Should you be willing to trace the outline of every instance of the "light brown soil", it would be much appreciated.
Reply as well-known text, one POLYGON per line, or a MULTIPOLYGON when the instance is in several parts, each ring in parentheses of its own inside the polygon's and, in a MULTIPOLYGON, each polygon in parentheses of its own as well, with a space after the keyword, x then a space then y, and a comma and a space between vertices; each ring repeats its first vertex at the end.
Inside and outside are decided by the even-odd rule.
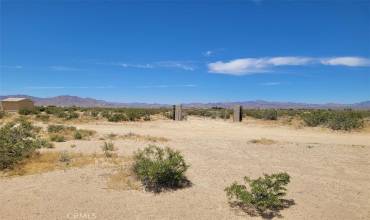
MULTIPOLYGON (((124 135, 130 132, 141 135, 166 138, 169 142, 158 142, 157 145, 172 147, 181 151, 186 159, 191 165, 187 173, 188 178, 193 184, 190 188, 156 194, 139 190, 116 190, 108 185, 113 172, 112 168, 92 165, 87 167, 67 169, 32 175, 0 179, 0 220, 25 219, 180 219, 257 219, 262 217, 252 217, 241 211, 230 208, 223 190, 235 180, 240 182, 245 175, 255 178, 265 173, 285 171, 292 175, 286 198, 294 200, 295 204, 281 211, 281 215, 286 219, 370 219, 370 132, 333 132, 326 129, 303 128, 299 129, 277 125, 253 122, 232 123, 227 121, 203 119, 190 117, 187 121, 182 122, 164 121, 121 123, 96 122, 88 124, 77 124, 77 128, 97 130, 96 138, 91 140, 69 141, 55 144, 55 149, 46 149, 42 151, 62 151, 79 152, 87 154, 102 153, 101 146, 105 140, 98 140, 112 133, 124 135), (251 139, 267 138, 277 142, 268 145, 251 143, 251 139), (71 149, 71 144, 77 144, 71 149)), ((114 141, 117 155, 130 157, 134 151, 150 144, 146 139, 118 139, 114 141)), ((117 177, 116 182, 121 181, 121 177, 117 177)))

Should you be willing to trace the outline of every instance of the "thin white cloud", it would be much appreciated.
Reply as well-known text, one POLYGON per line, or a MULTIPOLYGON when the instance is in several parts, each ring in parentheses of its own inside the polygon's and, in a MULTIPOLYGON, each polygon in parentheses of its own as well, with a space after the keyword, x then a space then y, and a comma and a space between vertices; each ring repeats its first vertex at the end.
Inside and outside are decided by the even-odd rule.
POLYGON ((122 66, 120 67, 129 68, 134 68, 147 69, 151 69, 155 67, 151 64, 133 64, 123 63, 118 65, 122 66))
POLYGON ((265 86, 276 86, 281 84, 281 82, 263 82, 265 83, 260 83, 260 85, 265 86))
POLYGON ((214 53, 215 52, 211 50, 207 50, 209 51, 206 51, 202 53, 204 55, 202 56, 208 57, 212 56, 214 53))
POLYGON ((208 64, 208 71, 212 73, 226 74, 235 75, 246 75, 262 73, 269 72, 273 71, 274 67, 285 66, 302 66, 316 64, 336 66, 339 65, 350 67, 359 67, 370 66, 370 59, 366 58, 358 57, 343 57, 321 58, 306 57, 290 56, 274 57, 252 58, 246 58, 236 59, 229 61, 219 61, 208 64))
POLYGON ((353 67, 363 67, 370 66, 370 59, 361 57, 335 57, 331 58, 323 58, 320 60, 322 64, 327 65, 335 66, 338 65, 353 67))
POLYGON ((0 65, 1 68, 12 69, 21 69, 24 67, 20 65, 13 65, 15 66, 9 65, 0 65))
POLYGON ((195 68, 194 62, 190 61, 157 61, 159 62, 145 63, 120 63, 116 62, 108 63, 96 63, 99 64, 110 65, 119 66, 125 68, 132 68, 145 69, 164 68, 175 68, 184 70, 189 71, 194 71, 196 67, 195 68))
POLYGON ((165 85, 148 85, 138 86, 134 88, 143 89, 160 88, 186 88, 186 87, 188 88, 197 87, 197 85, 191 84, 175 85, 169 85, 163 84, 165 85))
POLYGON ((50 66, 49 68, 54 71, 83 71, 83 69, 73 67, 63 66, 50 66))
POLYGON ((92 86, 94 87, 88 86, 71 86, 73 87, 67 86, 68 87, 64 86, 29 86, 31 87, 26 87, 23 89, 36 90, 49 90, 66 89, 109 89, 116 88, 113 86, 92 86))
POLYGON ((194 71, 195 69, 195 67, 192 62, 186 61, 162 61, 153 63, 159 67, 170 68, 177 68, 182 69, 188 71, 194 71))

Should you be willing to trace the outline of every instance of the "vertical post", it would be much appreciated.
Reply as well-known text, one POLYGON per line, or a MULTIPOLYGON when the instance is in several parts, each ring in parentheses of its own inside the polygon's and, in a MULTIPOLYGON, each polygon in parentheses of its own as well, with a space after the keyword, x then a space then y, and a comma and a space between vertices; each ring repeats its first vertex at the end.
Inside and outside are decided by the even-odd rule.
POLYGON ((175 120, 176 120, 176 105, 173 105, 172 108, 172 119, 175 120))
POLYGON ((241 122, 242 120, 242 106, 238 105, 236 105, 235 107, 234 105, 233 114, 233 122, 241 122))
POLYGON ((182 105, 176 105, 175 110, 175 120, 177 121, 181 121, 182 119, 182 105))
POLYGON ((182 110, 182 105, 174 105, 173 108, 173 120, 180 121, 183 119, 182 110))

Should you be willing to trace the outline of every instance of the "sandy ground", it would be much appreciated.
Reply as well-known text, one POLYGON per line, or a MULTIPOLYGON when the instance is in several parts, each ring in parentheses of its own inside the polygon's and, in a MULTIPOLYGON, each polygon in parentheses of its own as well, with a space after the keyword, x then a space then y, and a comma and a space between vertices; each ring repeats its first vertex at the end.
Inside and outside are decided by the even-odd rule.
MULTIPOLYGON (((185 158, 191 165, 187 173, 189 180, 193 183, 192 187, 159 194, 134 190, 118 191, 107 188, 107 178, 111 170, 96 166, 58 171, 26 176, 0 179, 0 220, 19 219, 164 219, 257 219, 262 217, 252 217, 241 211, 230 208, 223 190, 235 180, 241 182, 244 175, 256 177, 266 173, 285 171, 292 175, 286 199, 293 199, 295 204, 281 211, 282 217, 286 219, 370 219, 370 133, 366 132, 347 133, 308 128, 296 129, 288 127, 250 122, 237 123, 197 118, 190 118, 185 122, 162 121, 127 123, 113 123, 103 122, 88 124, 78 124, 76 127, 96 130, 101 137, 110 133, 125 134, 132 132, 139 134, 165 137, 171 141, 159 145, 170 146, 183 152, 185 158), (275 140, 275 145, 252 144, 248 141, 258 138, 267 138, 275 140)), ((102 140, 96 139, 89 141, 70 141, 56 144, 54 151, 64 150, 87 153, 101 153, 102 140), (76 148, 71 148, 70 144, 76 144, 76 148)), ((139 148, 147 146, 149 142, 129 140, 116 140, 117 153, 121 155, 130 155, 139 148)))

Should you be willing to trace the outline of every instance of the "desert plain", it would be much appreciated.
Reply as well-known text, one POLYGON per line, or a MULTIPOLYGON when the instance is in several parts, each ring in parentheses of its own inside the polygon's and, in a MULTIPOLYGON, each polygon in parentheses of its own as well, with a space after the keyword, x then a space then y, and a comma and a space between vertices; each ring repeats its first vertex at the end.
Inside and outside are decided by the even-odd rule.
MULTIPOLYGON (((147 192, 140 187, 122 188, 111 184, 111 176, 118 171, 118 167, 95 163, 80 167, 76 167, 20 176, 0 177, 0 220, 29 219, 100 219, 104 220, 129 219, 260 219, 262 216, 252 216, 239 209, 229 206, 224 189, 235 181, 242 182, 244 176, 257 177, 265 173, 288 172, 291 177, 286 198, 292 201, 289 207, 282 210, 273 218, 299 219, 370 219, 370 134, 369 130, 350 132, 334 131, 322 128, 296 127, 247 119, 240 123, 234 123, 230 121, 190 117, 185 121, 157 120, 145 122, 126 122, 114 123, 103 121, 73 124, 76 128, 96 130, 96 134, 89 140, 71 140, 55 144, 54 148, 40 150, 44 152, 60 152, 65 151, 90 155, 102 155, 101 146, 111 133, 118 137, 112 138, 117 156, 130 159, 135 151, 151 144, 170 147, 181 151, 190 166, 186 174, 192 185, 186 188, 158 193, 147 192), (132 133, 141 138, 118 138, 132 133)), ((39 126, 46 126, 39 122, 39 126)))

